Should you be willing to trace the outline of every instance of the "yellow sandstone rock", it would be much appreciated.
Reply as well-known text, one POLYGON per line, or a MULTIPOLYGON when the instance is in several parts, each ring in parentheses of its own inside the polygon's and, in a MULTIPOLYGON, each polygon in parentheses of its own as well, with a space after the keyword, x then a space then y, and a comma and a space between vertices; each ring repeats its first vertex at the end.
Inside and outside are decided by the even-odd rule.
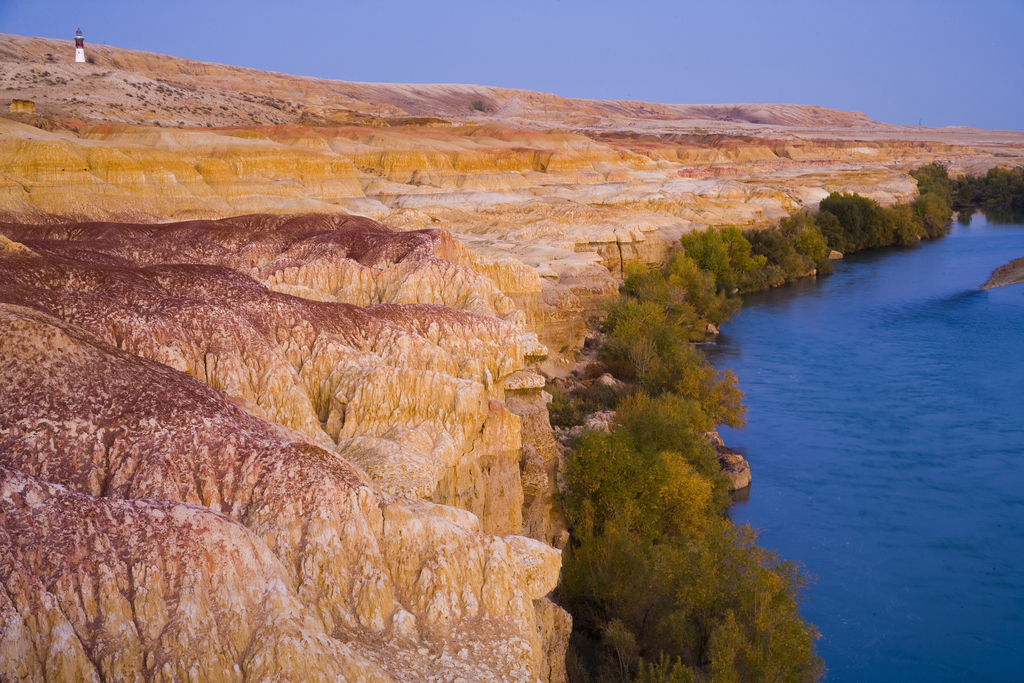
POLYGON ((35 104, 32 100, 12 99, 9 109, 10 113, 15 114, 35 114, 35 104))

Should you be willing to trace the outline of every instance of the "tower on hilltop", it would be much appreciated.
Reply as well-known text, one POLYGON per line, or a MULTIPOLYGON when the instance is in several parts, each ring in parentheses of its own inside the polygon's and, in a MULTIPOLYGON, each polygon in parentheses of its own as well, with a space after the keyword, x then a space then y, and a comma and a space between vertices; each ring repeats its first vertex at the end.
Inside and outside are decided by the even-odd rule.
POLYGON ((84 50, 84 40, 81 29, 76 30, 75 45, 75 63, 82 63, 86 62, 84 50))

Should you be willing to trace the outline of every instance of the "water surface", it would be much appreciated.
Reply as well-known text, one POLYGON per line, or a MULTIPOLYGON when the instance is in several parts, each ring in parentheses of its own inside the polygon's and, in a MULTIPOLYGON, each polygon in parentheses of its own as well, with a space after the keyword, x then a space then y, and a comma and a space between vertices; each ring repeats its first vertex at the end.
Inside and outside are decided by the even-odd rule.
POLYGON ((745 297, 743 312, 724 326, 718 345, 707 350, 713 364, 736 371, 750 411, 746 430, 721 430, 727 444, 747 455, 755 478, 748 502, 733 507, 732 518, 758 528, 762 544, 802 563, 817 578, 801 611, 824 635, 817 645, 829 668, 829 682, 951 681, 1024 682, 1024 283, 985 292, 978 289, 994 268, 1024 254, 1024 225, 994 225, 977 216, 967 227, 954 223, 949 236, 917 245, 850 256, 836 263, 836 274, 745 297))

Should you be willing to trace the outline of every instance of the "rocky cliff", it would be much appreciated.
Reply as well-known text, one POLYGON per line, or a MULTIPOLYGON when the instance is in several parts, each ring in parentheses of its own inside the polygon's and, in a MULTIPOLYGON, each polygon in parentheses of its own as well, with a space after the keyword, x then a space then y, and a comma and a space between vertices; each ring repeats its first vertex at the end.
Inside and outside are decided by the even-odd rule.
MULTIPOLYGON (((152 225, 4 226, 16 239, 0 258, 5 383, 0 388, 0 457, 3 469, 5 630, 0 637, 0 669, 33 680, 65 673, 86 678, 185 679, 194 668, 212 680, 341 677, 347 680, 424 680, 431 675, 471 680, 561 680, 568 616, 544 599, 558 578, 559 555, 549 544, 521 537, 524 496, 520 476, 523 424, 504 404, 504 386, 523 365, 521 330, 512 321, 433 303, 377 303, 366 306, 298 298, 270 290, 242 271, 273 274, 318 262, 326 280, 343 260, 384 272, 405 263, 436 260, 438 234, 392 233, 361 220, 327 229, 319 220, 252 218, 235 222, 178 224, 157 235, 152 225)), ((474 295, 455 298, 471 308, 495 293, 464 267, 448 264, 474 295)), ((329 297, 312 278, 303 286, 329 297)))
MULTIPOLYGON (((12 221, 35 223, 92 220, 143 222, 221 218, 255 212, 345 214, 349 211, 375 217, 403 230, 447 229, 455 238, 446 259, 482 274, 525 316, 524 324, 556 358, 569 357, 582 340, 584 319, 598 316, 626 266, 633 263, 650 267, 662 262, 679 234, 709 225, 765 223, 802 207, 812 207, 831 191, 859 191, 886 203, 909 198, 916 190, 913 180, 891 165, 942 154, 959 155, 958 148, 940 145, 933 149, 904 144, 873 146, 679 134, 644 135, 590 131, 532 130, 471 122, 445 129, 422 125, 392 127, 279 125, 173 128, 25 118, 0 119, 0 216, 12 221)), ((359 277, 376 279, 376 291, 362 283, 316 281, 315 265, 279 272, 273 282, 259 278, 275 290, 309 296, 314 289, 356 288, 365 294, 360 306, 376 297, 407 301, 425 280, 360 271, 359 277), (319 282, 301 293, 298 281, 319 282)), ((504 315, 512 309, 495 298, 479 302, 481 312, 504 315)))

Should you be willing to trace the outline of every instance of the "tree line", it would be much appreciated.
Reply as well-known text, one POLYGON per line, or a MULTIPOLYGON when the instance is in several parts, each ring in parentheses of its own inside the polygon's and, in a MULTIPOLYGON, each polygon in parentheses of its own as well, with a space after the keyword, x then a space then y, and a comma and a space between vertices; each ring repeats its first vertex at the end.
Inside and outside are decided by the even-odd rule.
POLYGON ((977 207, 983 208, 987 214, 994 215, 998 218, 1004 216, 1009 220, 1019 220, 1024 211, 1024 167, 1018 167, 1013 169, 993 168, 983 175, 961 175, 953 179, 939 177, 935 182, 947 184, 953 198, 953 208, 961 211, 961 222, 968 222, 971 210, 977 207))
POLYGON ((584 431, 567 456, 565 507, 573 538, 563 557, 563 577, 555 597, 573 615, 574 627, 566 663, 571 683, 626 682, 646 683, 712 681, 816 681, 824 673, 824 664, 814 651, 815 629, 798 615, 799 593, 806 583, 797 566, 756 545, 753 530, 735 525, 725 515, 731 496, 706 433, 721 424, 742 427, 746 412, 734 374, 715 370, 691 342, 705 338, 708 324, 718 325, 739 309, 739 299, 718 288, 715 276, 686 254, 678 254, 665 269, 648 273, 630 268, 620 301, 612 304, 604 325, 607 337, 590 376, 608 371, 621 381, 615 390, 597 382, 568 396, 556 391, 552 409, 553 420, 579 420, 582 410, 614 407, 617 426, 612 432, 584 431), (585 403, 567 410, 573 400, 585 403))
POLYGON ((875 248, 897 245, 903 246, 945 234, 954 205, 955 182, 949 178, 944 166, 933 164, 911 172, 919 183, 919 196, 915 201, 883 207, 873 200, 854 193, 833 193, 819 203, 818 214, 797 213, 782 220, 777 228, 741 230, 733 227, 687 234, 681 240, 685 252, 697 262, 698 267, 714 274, 718 288, 728 292, 748 292, 779 285, 807 275, 832 273, 830 254, 834 251, 844 254, 875 248))
MULTIPOLYGON (((680 252, 663 270, 628 269, 620 300, 612 304, 604 322, 605 338, 589 376, 609 372, 620 381, 611 387, 596 381, 570 392, 553 391, 552 422, 566 426, 579 423, 587 412, 614 407, 617 426, 610 432, 586 431, 573 445, 566 462, 565 508, 573 537, 563 556, 563 576, 555 597, 573 616, 574 626, 566 664, 570 683, 670 683, 765 681, 813 682, 823 676, 824 664, 814 651, 815 629, 798 615, 799 594, 806 581, 797 566, 756 545, 756 535, 747 527, 738 527, 725 517, 731 496, 707 433, 720 424, 742 427, 746 412, 734 374, 715 370, 692 342, 705 339, 709 325, 719 325, 739 309, 740 299, 719 285, 718 274, 701 267, 693 256, 680 252)), ((731 265, 744 257, 733 249, 731 265)))

